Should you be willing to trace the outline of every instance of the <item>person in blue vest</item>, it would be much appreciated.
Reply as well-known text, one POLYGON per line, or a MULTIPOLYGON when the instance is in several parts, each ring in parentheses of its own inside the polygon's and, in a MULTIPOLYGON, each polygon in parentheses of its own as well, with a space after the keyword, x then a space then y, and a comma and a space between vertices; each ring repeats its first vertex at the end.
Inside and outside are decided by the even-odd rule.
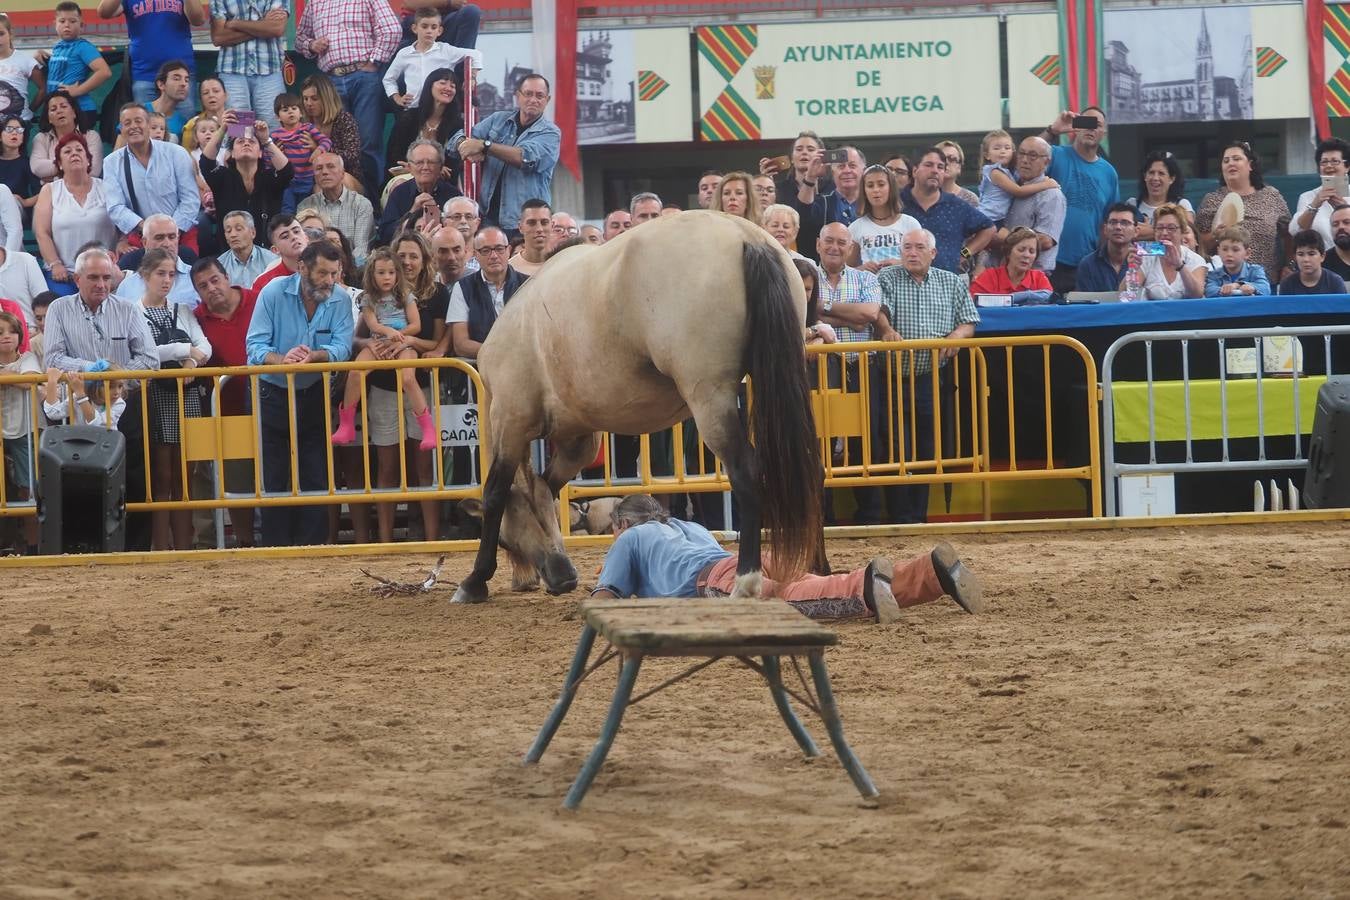
POLYGON ((490 226, 478 231, 473 240, 474 253, 480 268, 460 278, 453 288, 446 315, 446 322, 451 331, 453 353, 457 356, 476 359, 479 349, 502 310, 528 278, 508 265, 510 246, 506 233, 500 227, 490 226))

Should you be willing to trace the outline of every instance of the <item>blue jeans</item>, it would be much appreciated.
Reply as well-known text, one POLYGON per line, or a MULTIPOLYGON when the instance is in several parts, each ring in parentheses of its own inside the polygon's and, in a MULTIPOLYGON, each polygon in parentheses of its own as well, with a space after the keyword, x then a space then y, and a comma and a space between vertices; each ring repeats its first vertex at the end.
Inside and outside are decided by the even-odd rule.
POLYGON ((276 97, 285 92, 286 87, 279 71, 270 75, 261 75, 249 76, 218 72, 217 74, 225 88, 228 97, 227 108, 252 110, 259 119, 265 119, 272 130, 280 126, 274 110, 276 97))
MULTIPOLYGON (((300 491, 324 491, 327 486, 327 437, 324 415, 327 397, 321 380, 307 388, 297 389, 295 395, 297 446, 294 450, 298 467, 300 491)), ((290 441, 287 389, 261 380, 258 389, 262 445, 263 486, 267 492, 288 492, 291 488, 292 449, 290 441)), ((327 543, 327 508, 321 505, 287 507, 266 506, 261 509, 262 541, 264 546, 312 545, 327 543)))
MULTIPOLYGON (((449 12, 442 17, 443 31, 438 41, 454 46, 469 49, 475 49, 481 18, 481 9, 473 4, 467 4, 460 9, 449 12)), ((409 46, 415 42, 411 29, 413 16, 405 16, 403 20, 404 34, 401 46, 409 46)))
POLYGON ((293 177, 284 190, 282 197, 281 212, 287 214, 294 214, 299 202, 303 200, 314 192, 314 181, 313 174, 293 177))
MULTIPOLYGON (((159 93, 154 81, 132 81, 132 96, 134 101, 143 106, 154 101, 159 93)), ((185 99, 178 104, 176 110, 186 117, 190 117, 198 112, 198 90, 195 72, 190 72, 189 90, 185 99)))
POLYGON ((379 72, 357 71, 331 78, 346 108, 354 117, 361 135, 363 172, 350 174, 360 174, 367 188, 368 196, 377 198, 385 180, 382 175, 384 167, 385 125, 384 93, 379 72))

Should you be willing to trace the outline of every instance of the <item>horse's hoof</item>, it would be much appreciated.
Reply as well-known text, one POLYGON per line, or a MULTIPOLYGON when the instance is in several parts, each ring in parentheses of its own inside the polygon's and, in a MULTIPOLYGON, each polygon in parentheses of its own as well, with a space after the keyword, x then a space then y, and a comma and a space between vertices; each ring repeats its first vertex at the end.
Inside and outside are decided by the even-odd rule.
POLYGON ((763 580, 762 573, 758 571, 737 575, 730 599, 759 599, 763 593, 763 580))
POLYGON ((486 602, 488 599, 488 593, 486 587, 476 588, 470 585, 465 584, 461 584, 456 590, 450 602, 458 604, 470 604, 486 602))

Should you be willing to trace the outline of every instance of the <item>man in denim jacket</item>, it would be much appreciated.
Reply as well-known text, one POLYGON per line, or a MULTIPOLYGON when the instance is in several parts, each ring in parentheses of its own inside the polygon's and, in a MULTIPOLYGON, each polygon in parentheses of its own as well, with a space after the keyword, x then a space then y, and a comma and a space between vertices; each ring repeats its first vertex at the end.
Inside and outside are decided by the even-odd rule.
POLYGON ((528 200, 536 198, 551 202, 551 177, 560 153, 561 132, 555 124, 542 117, 550 96, 550 84, 543 75, 531 74, 522 79, 516 90, 517 110, 496 112, 475 125, 469 137, 461 130, 450 138, 446 146, 448 154, 454 154, 463 160, 484 163, 478 199, 484 205, 483 224, 495 223, 509 232, 517 232, 521 207, 528 200))

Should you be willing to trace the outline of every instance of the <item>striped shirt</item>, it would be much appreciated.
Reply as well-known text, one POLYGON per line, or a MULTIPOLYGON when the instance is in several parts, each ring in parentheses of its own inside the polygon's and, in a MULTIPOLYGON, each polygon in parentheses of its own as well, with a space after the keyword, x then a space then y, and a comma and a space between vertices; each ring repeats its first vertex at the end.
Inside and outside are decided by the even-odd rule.
MULTIPOLYGON (((820 308, 823 313, 828 312, 834 303, 881 302, 881 295, 877 276, 865 270, 845 266, 840 274, 838 286, 832 286, 826 273, 822 270, 819 278, 820 308)), ((858 329, 835 325, 834 330, 840 342, 868 341, 873 339, 871 329, 858 329)))
MULTIPOLYGON (((892 266, 883 270, 879 278, 881 301, 893 328, 906 340, 926 340, 946 337, 961 324, 977 324, 981 319, 964 281, 957 274, 932 266, 922 282, 917 281, 904 266, 892 266)), ((932 354, 928 350, 913 353, 915 374, 924 374, 931 370, 932 354)), ((907 357, 902 364, 902 372, 908 374, 910 366, 907 357)))
POLYGON ((272 138, 290 162, 294 179, 312 178, 313 172, 311 157, 314 151, 313 146, 303 138, 307 137, 322 150, 332 151, 332 140, 312 124, 307 122, 301 122, 293 129, 275 128, 271 133, 272 138))
MULTIPOLYGON (((243 76, 265 76, 280 73, 284 62, 282 38, 251 38, 234 45, 219 48, 217 72, 243 76)), ((268 12, 275 10, 287 11, 287 4, 282 0, 210 0, 209 13, 211 17, 227 21, 233 20, 257 22, 263 20, 268 12)))
POLYGON ((395 54, 402 36, 402 26, 387 0, 312 0, 305 6, 296 30, 296 49, 304 56, 317 59, 320 70, 329 72, 336 67, 389 62, 395 54), (319 38, 327 39, 329 46, 321 53, 315 54, 312 43, 319 38))
POLYGON ((90 310, 79 294, 57 298, 49 307, 45 323, 45 365, 63 371, 88 371, 97 360, 107 360, 113 370, 159 369, 158 351, 140 304, 110 296, 94 310, 90 310))

